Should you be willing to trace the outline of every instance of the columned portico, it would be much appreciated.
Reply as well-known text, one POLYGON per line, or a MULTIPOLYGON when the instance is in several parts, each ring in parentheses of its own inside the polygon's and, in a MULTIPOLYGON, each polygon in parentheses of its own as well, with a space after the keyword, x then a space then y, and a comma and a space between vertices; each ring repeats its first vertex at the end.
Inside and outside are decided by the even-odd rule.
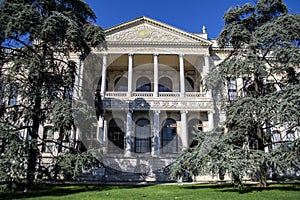
MULTIPOLYGON (((187 149, 193 140, 193 134, 191 134, 191 128, 193 124, 201 125, 201 130, 212 130, 214 126, 214 106, 211 93, 202 91, 200 80, 206 76, 213 58, 210 56, 211 42, 197 34, 191 34, 148 18, 143 18, 130 22, 115 27, 107 31, 107 48, 98 51, 103 56, 101 90, 103 109, 106 113, 103 122, 99 122, 99 129, 104 126, 107 119, 108 143, 118 147, 118 151, 113 149, 103 156, 109 161, 106 165, 112 168, 116 167, 121 171, 133 173, 139 173, 159 178, 166 177, 160 174, 164 167, 170 165, 181 154, 181 150, 187 149)), ((103 137, 100 133, 97 139, 101 140, 107 134, 103 133, 103 137)), ((122 172, 117 175, 122 177, 122 172)))

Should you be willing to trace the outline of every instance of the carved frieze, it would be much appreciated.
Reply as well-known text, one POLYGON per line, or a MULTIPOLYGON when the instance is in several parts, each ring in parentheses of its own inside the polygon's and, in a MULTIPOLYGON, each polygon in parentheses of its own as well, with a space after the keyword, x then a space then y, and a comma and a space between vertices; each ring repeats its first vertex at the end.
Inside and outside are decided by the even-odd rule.
POLYGON ((201 99, 198 101, 179 101, 181 100, 166 101, 155 99, 150 100, 140 99, 136 99, 131 101, 129 100, 122 100, 106 98, 103 102, 104 109, 113 110, 183 110, 181 109, 188 110, 208 110, 213 109, 213 102, 211 101, 201 101, 201 99))
POLYGON ((170 31, 147 24, 141 24, 136 26, 135 26, 124 30, 113 33, 111 35, 107 35, 106 41, 107 39, 108 43, 110 41, 137 41, 146 42, 144 41, 151 42, 179 42, 177 41, 184 42, 198 42, 195 40, 182 35, 176 34, 170 31))

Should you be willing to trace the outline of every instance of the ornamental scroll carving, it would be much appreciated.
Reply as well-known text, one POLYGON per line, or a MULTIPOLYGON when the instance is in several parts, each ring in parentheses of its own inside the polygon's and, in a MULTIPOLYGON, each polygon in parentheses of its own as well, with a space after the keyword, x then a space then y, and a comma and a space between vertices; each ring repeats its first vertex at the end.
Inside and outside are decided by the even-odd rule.
POLYGON ((127 109, 134 110, 183 110, 181 109, 188 110, 196 110, 209 109, 213 109, 213 103, 209 101, 163 101, 153 100, 147 101, 144 99, 136 99, 132 101, 124 101, 116 99, 104 99, 103 105, 105 109, 122 110, 129 110, 127 109))
POLYGON ((142 24, 134 27, 129 28, 112 34, 113 35, 107 35, 107 41, 133 41, 152 42, 198 42, 194 40, 174 33, 170 31, 162 29, 146 24, 142 24))

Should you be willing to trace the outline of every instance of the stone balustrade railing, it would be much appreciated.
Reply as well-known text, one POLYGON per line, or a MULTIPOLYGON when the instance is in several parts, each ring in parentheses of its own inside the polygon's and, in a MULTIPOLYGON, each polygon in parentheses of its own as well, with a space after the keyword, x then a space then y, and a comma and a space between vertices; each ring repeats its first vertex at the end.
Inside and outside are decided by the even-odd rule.
MULTIPOLYGON (((109 91, 105 93, 105 97, 112 98, 124 98, 128 97, 128 93, 126 92, 119 92, 113 91, 109 91)), ((159 92, 158 97, 167 98, 179 98, 180 96, 180 92, 159 92)), ((185 94, 184 98, 202 98, 206 97, 206 94, 202 92, 185 92, 185 94)), ((149 97, 154 97, 154 93, 152 92, 138 92, 134 91, 133 93, 132 91, 131 97, 142 97, 140 98, 149 97)))

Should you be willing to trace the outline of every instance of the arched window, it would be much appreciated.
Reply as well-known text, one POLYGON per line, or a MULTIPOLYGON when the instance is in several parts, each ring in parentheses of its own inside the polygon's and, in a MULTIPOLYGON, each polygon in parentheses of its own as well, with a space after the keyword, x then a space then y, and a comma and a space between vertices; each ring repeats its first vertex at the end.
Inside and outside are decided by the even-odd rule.
POLYGON ((197 119, 193 119, 189 121, 188 128, 188 132, 189 136, 188 138, 190 146, 191 147, 193 147, 197 145, 198 143, 196 139, 195 141, 195 133, 200 132, 198 131, 203 131, 203 125, 201 120, 197 119))
POLYGON ((159 86, 158 84, 159 88, 159 92, 172 92, 173 85, 171 80, 170 79, 166 77, 163 77, 159 79, 159 86))
POLYGON ((177 125, 175 120, 168 118, 164 123, 162 129, 162 149, 163 153, 176 153, 178 150, 177 133, 176 128, 177 130, 177 125))
POLYGON ((151 150, 151 129, 149 120, 142 118, 143 119, 139 119, 136 123, 135 134, 135 152, 138 153, 143 153, 150 152, 151 150))
POLYGON ((147 92, 151 92, 151 83, 149 79, 145 77, 142 77, 138 79, 136 83, 136 91, 147 92))
POLYGON ((127 88, 128 83, 128 79, 125 77, 120 77, 116 79, 114 85, 114 90, 117 91, 128 91, 128 86, 127 88))
POLYGON ((109 129, 108 138, 110 142, 109 150, 113 151, 117 151, 124 150, 124 140, 125 134, 123 130, 124 130, 124 124, 122 120, 117 118, 116 119, 112 119, 109 124, 109 129))
POLYGON ((193 92, 194 90, 194 83, 192 79, 188 77, 185 77, 185 91, 188 92, 193 92))

